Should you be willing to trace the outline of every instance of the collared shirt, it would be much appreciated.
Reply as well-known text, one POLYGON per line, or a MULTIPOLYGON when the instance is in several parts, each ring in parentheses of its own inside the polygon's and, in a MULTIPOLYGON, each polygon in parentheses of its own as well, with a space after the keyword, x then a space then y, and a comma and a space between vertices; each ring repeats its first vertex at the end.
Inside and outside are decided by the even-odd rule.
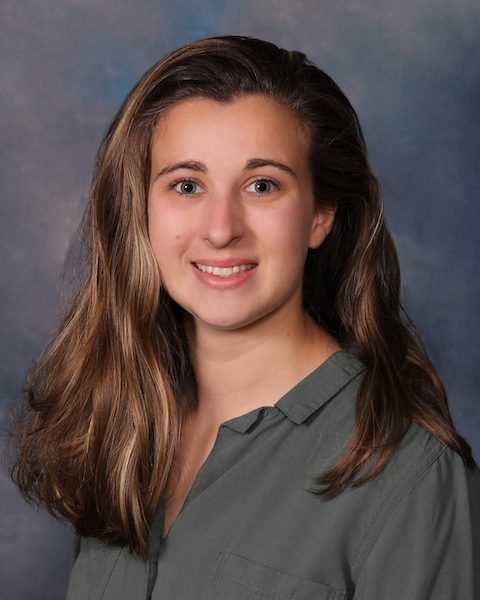
POLYGON ((389 465, 374 479, 359 487, 349 487, 329 501, 314 494, 321 489, 313 477, 331 467, 344 454, 354 430, 356 397, 364 374, 364 365, 344 350, 335 353, 271 406, 263 406, 220 424, 213 448, 197 474, 181 510, 167 534, 163 536, 163 497, 151 530, 150 558, 146 562, 131 554, 126 547, 107 546, 97 540, 81 538, 70 578, 67 600, 370 600, 479 600, 480 471, 466 469, 460 456, 421 426, 412 423, 389 465))

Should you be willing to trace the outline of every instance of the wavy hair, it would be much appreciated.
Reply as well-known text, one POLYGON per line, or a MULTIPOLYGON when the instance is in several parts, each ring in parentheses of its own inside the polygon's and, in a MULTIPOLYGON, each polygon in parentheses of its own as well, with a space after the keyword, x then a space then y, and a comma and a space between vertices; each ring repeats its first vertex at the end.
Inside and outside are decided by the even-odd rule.
POLYGON ((158 119, 175 103, 198 96, 226 103, 244 94, 262 94, 294 110, 309 135, 309 158, 317 206, 336 206, 334 226, 322 246, 308 251, 304 272, 303 299, 305 310, 346 349, 355 354, 367 367, 356 402, 356 422, 351 442, 339 462, 315 478, 325 487, 317 493, 332 498, 348 485, 362 485, 387 465, 411 421, 421 424, 461 455, 468 466, 475 465, 469 445, 456 431, 448 408, 445 390, 400 299, 400 273, 396 251, 384 217, 380 189, 369 165, 364 138, 356 113, 336 83, 301 52, 284 50, 269 42, 242 36, 220 36, 196 41, 171 52, 148 70, 128 95, 108 129, 99 150, 82 230, 86 261, 85 274, 52 342, 28 375, 26 389, 29 407, 14 422, 20 449, 12 476, 27 500, 41 503, 55 516, 70 520, 79 535, 98 537, 108 543, 126 543, 136 554, 148 555, 148 531, 173 462, 184 418, 195 401, 195 386, 180 307, 163 291, 147 231, 147 202, 151 139, 158 119))

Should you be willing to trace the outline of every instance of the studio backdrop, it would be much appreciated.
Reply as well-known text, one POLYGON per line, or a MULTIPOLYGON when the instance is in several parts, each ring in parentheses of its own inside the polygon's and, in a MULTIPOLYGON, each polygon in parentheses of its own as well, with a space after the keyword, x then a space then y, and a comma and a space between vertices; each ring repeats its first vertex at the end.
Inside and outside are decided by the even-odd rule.
MULTIPOLYGON (((9 408, 20 401, 26 373, 57 325, 61 273, 85 206, 96 151, 107 126, 128 91, 147 68, 168 51, 193 39, 223 34, 242 34, 264 38, 287 48, 302 50, 340 84, 359 114, 374 169, 384 190, 386 216, 396 242, 403 272, 403 302, 421 332, 427 348, 446 385, 456 425, 480 457, 479 353, 480 287, 478 268, 480 253, 480 116, 480 3, 476 0, 441 1, 309 0, 248 0, 230 3, 217 0, 201 2, 137 0, 7 0, 2 3, 0 40, 1 198, 0 239, 1 248, 0 417, 5 428, 9 408)), ((4 466, 0 472, 0 596, 6 600, 62 600, 65 595, 72 543, 71 529, 24 503, 4 466)))

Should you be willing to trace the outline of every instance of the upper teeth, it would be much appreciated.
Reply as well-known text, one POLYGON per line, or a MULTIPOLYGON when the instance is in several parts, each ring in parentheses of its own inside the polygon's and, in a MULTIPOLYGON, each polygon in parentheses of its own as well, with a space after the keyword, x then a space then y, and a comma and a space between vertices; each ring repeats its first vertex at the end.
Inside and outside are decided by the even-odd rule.
POLYGON ((255 265, 254 264, 236 265, 232 267, 219 267, 208 265, 204 265, 195 263, 199 270, 212 274, 223 277, 227 277, 239 272, 248 270, 252 269, 255 265))

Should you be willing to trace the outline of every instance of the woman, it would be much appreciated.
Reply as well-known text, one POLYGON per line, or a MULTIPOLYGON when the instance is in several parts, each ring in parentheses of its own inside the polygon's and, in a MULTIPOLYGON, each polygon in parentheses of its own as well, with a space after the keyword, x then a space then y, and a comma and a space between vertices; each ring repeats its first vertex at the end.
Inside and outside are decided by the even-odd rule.
POLYGON ((354 109, 333 80, 301 54, 247 37, 226 36, 196 41, 168 54, 145 74, 123 103, 100 148, 84 230, 89 265, 84 281, 47 353, 30 375, 27 387, 31 410, 20 424, 21 451, 15 475, 23 493, 74 524, 78 540, 67 599, 303 599, 473 599, 478 593, 478 552, 479 475, 468 444, 453 427, 444 388, 399 300, 400 278, 396 252, 384 219, 379 187, 369 167, 364 140, 354 109))

